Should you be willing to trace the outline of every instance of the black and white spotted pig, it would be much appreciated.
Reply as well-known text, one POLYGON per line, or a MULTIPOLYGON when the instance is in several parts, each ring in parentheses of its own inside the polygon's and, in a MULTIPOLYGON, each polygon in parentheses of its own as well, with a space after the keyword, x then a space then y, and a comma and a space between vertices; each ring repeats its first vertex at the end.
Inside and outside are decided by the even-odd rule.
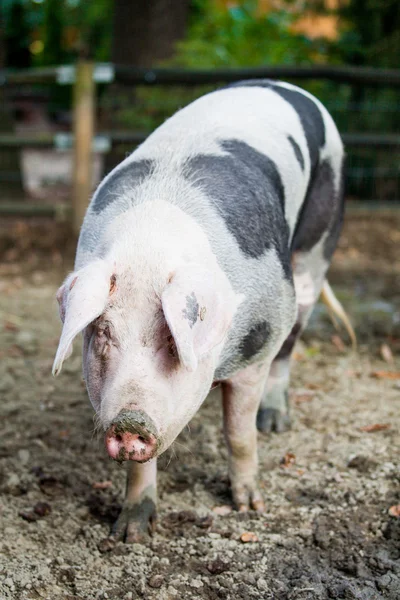
POLYGON ((343 147, 337 129, 324 107, 308 93, 288 84, 265 80, 242 82, 204 96, 171 117, 104 179, 91 201, 82 227, 76 258, 76 268, 58 292, 63 328, 53 370, 57 375, 77 333, 84 333, 84 371, 89 397, 106 432, 106 447, 111 458, 130 461, 126 500, 114 532, 129 541, 138 539, 154 518, 156 499, 156 459, 173 441, 201 405, 215 380, 222 382, 225 435, 229 452, 229 471, 234 501, 239 510, 265 509, 257 483, 257 431, 281 431, 289 425, 288 405, 289 363, 292 349, 319 295, 340 232, 343 211, 342 182, 343 147))

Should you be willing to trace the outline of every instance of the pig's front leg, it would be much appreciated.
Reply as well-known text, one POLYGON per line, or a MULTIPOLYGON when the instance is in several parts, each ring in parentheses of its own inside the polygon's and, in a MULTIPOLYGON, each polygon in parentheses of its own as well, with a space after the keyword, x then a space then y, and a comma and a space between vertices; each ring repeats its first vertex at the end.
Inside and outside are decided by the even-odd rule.
POLYGON ((229 473, 234 503, 239 511, 243 512, 252 509, 261 512, 265 510, 264 502, 258 487, 257 478, 258 466, 256 416, 268 372, 269 365, 265 363, 259 363, 245 368, 223 384, 224 431, 229 454, 229 473))
POLYGON ((113 528, 112 534, 118 539, 122 539, 128 543, 141 542, 154 530, 156 515, 156 491, 157 461, 154 459, 144 463, 139 463, 128 460, 128 470, 127 477, 126 494, 122 509, 118 519, 113 528))

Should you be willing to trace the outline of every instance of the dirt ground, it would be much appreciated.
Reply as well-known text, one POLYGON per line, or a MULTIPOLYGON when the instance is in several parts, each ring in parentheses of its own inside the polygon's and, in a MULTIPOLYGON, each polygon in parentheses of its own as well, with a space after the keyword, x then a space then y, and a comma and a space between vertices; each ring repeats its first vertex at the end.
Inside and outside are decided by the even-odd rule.
POLYGON ((233 599, 322 600, 327 599, 398 600, 400 596, 400 519, 390 515, 389 508, 400 504, 399 435, 400 405, 400 218, 375 216, 349 218, 329 278, 356 325, 360 346, 356 355, 349 350, 344 333, 339 337, 320 307, 294 359, 292 386, 292 431, 259 438, 261 485, 267 505, 266 514, 240 514, 231 510, 218 390, 214 391, 191 423, 159 463, 159 517, 156 532, 147 545, 110 544, 107 540, 111 523, 115 520, 123 497, 124 469, 107 458, 102 438, 95 435, 92 411, 81 379, 79 351, 66 364, 63 374, 54 381, 50 371, 60 329, 54 297, 57 286, 72 263, 66 240, 52 227, 46 247, 46 228, 18 223, 4 227, 0 248, 2 255, 0 290, 0 600, 117 599, 233 599), (254 533, 254 541, 243 543, 242 533, 254 533), (95 489, 96 482, 112 482, 106 489, 95 489))

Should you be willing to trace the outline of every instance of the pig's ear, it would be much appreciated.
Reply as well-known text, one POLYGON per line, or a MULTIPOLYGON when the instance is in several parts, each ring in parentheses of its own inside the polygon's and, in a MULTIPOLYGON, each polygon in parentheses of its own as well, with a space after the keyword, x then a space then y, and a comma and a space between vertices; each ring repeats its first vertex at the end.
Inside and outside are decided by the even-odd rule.
POLYGON ((175 342, 180 360, 189 371, 196 370, 199 360, 217 345, 222 342, 229 328, 239 302, 234 294, 227 281, 221 284, 212 272, 208 271, 197 265, 187 265, 178 269, 172 276, 162 294, 162 306, 166 320, 175 342))
POLYGON ((60 373, 64 360, 69 357, 72 352, 72 343, 77 334, 81 332, 85 327, 102 314, 107 304, 111 287, 115 284, 112 265, 103 260, 96 260, 78 271, 69 275, 64 283, 57 292, 57 299, 59 303, 60 316, 63 323, 63 327, 52 371, 55 376, 60 373))

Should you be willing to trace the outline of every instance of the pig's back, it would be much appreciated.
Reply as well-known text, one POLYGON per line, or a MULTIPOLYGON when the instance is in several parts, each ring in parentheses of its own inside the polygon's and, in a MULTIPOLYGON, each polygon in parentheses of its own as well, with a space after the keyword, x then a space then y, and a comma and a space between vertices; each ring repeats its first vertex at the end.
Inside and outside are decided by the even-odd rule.
POLYGON ((220 372, 221 378, 238 366, 241 360, 251 360, 258 339, 262 348, 267 337, 271 348, 278 344, 280 322, 292 316, 293 290, 290 261, 291 243, 312 176, 321 158, 330 161, 334 172, 339 172, 343 153, 340 138, 328 113, 314 98, 293 86, 266 81, 251 81, 237 84, 202 97, 178 112, 151 134, 143 144, 105 178, 91 201, 82 230, 78 250, 77 261, 79 267, 91 256, 101 253, 103 234, 112 220, 138 203, 159 199, 174 203, 191 216, 205 231, 220 264, 238 293, 245 292, 246 300, 235 319, 235 327, 226 346, 220 372), (242 342, 249 333, 251 342, 248 348, 242 342), (285 298, 290 299, 291 307, 285 306, 285 298), (238 339, 242 346, 238 355, 238 339))

